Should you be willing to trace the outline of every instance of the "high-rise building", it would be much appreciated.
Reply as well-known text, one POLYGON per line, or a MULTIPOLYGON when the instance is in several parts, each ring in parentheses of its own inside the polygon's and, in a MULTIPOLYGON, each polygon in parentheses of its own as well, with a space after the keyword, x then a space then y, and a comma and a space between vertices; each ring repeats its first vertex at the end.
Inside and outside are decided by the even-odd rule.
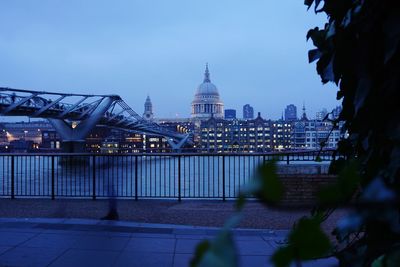
POLYGON ((225 119, 229 120, 233 119, 236 119, 236 110, 234 109, 225 109, 225 119))
POLYGON ((332 122, 327 121, 309 120, 307 121, 296 121, 294 128, 292 142, 292 149, 297 150, 303 150, 305 149, 314 150, 323 148, 328 149, 332 149, 337 148, 338 141, 345 136, 340 132, 342 131, 343 123, 339 122, 338 128, 332 129, 333 125, 332 122), (323 145, 323 147, 320 146, 323 145))
POLYGON ((253 107, 248 104, 247 104, 243 106, 243 119, 254 119, 254 111, 253 107))
POLYGON ((336 106, 332 111, 332 119, 338 119, 340 114, 342 110, 342 106, 336 106))
POLYGON ((224 105, 220 97, 217 87, 211 82, 209 69, 208 68, 208 64, 206 64, 206 69, 205 71, 203 83, 199 85, 196 91, 194 99, 191 105, 192 110, 191 111, 191 117, 194 119, 206 120, 212 117, 219 118, 224 118, 224 105))
POLYGON ((316 120, 320 121, 324 120, 324 119, 328 113, 328 112, 326 108, 321 109, 323 110, 317 112, 316 115, 316 120))
POLYGON ((297 120, 297 107, 293 104, 289 104, 285 109, 285 121, 293 121, 297 120))
POLYGON ((290 150, 291 148, 291 144, 293 128, 293 122, 289 122, 282 120, 279 120, 271 122, 271 149, 275 151, 290 150))
POLYGON ((153 120, 154 116, 153 111, 152 104, 151 100, 149 96, 147 96, 144 106, 144 111, 143 118, 146 120, 153 120))

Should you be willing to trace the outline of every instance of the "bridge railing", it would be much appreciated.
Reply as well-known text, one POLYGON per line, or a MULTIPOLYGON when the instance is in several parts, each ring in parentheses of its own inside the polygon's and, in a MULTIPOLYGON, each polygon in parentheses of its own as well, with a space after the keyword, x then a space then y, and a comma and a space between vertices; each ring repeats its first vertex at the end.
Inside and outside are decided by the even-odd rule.
POLYGON ((110 154, 0 154, 0 197, 13 198, 88 198, 92 199, 113 197, 130 199, 157 198, 182 199, 186 198, 225 199, 235 198, 240 190, 250 182, 258 165, 266 161, 274 159, 278 161, 278 169, 284 169, 289 165, 302 165, 314 163, 327 169, 327 165, 319 163, 323 162, 328 163, 333 158, 333 151, 306 151, 308 152, 249 154, 214 154, 192 153, 110 154))

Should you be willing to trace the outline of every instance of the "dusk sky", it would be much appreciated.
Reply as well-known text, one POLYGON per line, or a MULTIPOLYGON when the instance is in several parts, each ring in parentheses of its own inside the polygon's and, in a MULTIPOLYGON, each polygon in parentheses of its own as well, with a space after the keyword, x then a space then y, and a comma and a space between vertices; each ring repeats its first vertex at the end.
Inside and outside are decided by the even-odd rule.
POLYGON ((307 52, 313 45, 306 41, 307 30, 316 26, 322 26, 326 18, 306 9, 302 0, 254 0, 248 1, 218 0, 143 0, 139 1, 59 0, 24 1, 0 1, 0 86, 24 89, 95 94, 119 94, 139 114, 143 114, 143 106, 147 93, 151 97, 156 117, 190 117, 190 105, 197 87, 202 81, 206 62, 208 62, 211 74, 211 81, 217 86, 226 108, 238 109, 238 117, 242 116, 242 105, 249 103, 266 119, 276 119, 280 117, 285 106, 292 103, 297 105, 299 115, 304 100, 309 117, 315 117, 315 112, 325 107, 329 110, 338 105, 335 86, 331 84, 323 86, 315 70, 315 64, 308 64, 307 52))

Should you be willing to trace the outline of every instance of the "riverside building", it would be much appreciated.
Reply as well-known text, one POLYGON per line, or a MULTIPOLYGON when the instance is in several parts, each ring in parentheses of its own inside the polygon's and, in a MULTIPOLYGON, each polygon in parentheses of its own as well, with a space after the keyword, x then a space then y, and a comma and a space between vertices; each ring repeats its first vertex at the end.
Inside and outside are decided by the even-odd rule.
POLYGON ((252 120, 240 120, 236 119, 232 120, 225 120, 213 117, 208 120, 201 123, 201 134, 200 145, 198 151, 201 152, 215 152, 219 153, 224 152, 241 152, 245 153, 264 152, 271 151, 271 121, 261 118, 260 113, 257 118, 252 120))

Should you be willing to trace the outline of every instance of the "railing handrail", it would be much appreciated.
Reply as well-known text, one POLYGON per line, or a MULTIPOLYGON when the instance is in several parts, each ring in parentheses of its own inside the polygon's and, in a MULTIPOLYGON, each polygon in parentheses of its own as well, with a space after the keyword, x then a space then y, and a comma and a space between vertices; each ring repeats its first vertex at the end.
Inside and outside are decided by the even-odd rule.
POLYGON ((279 161, 279 165, 300 162, 308 167, 293 165, 290 172, 308 169, 310 173, 320 174, 327 171, 327 163, 337 155, 332 150, 316 151, 295 151, 260 153, 149 153, 117 154, 63 153, 41 154, 12 153, 0 154, 0 197, 47 197, 53 199, 61 197, 78 197, 94 199, 108 197, 114 197, 129 198, 137 200, 141 198, 175 198, 180 201, 185 198, 216 198, 224 200, 237 197, 237 193, 252 179, 255 170, 262 163, 275 158, 279 161), (307 164, 322 160, 323 164, 307 164))
POLYGON ((0 153, 0 156, 102 156, 100 157, 109 156, 117 156, 121 157, 126 156, 185 156, 270 156, 303 155, 309 154, 311 155, 315 155, 320 152, 334 152, 337 150, 331 149, 327 149, 325 150, 308 150, 296 151, 274 152, 242 152, 238 153, 234 152, 220 152, 222 153, 214 152, 204 152, 206 153, 198 152, 165 152, 147 153, 143 152, 137 153, 0 153))

